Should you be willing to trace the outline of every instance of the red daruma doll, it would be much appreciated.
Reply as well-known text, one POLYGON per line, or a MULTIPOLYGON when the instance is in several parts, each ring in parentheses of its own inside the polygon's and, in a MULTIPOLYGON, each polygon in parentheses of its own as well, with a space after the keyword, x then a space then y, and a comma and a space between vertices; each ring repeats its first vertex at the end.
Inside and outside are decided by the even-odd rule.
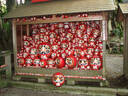
POLYGON ((47 60, 48 69, 49 68, 53 68, 55 65, 55 63, 54 59, 50 58, 47 60))
POLYGON ((37 55, 37 48, 36 47, 32 47, 30 50, 30 56, 33 60, 37 55))
POLYGON ((17 61, 20 66, 25 66, 25 59, 22 57, 18 57, 17 61))
POLYGON ((37 57, 36 56, 34 60, 33 58, 33 64, 35 67, 39 67, 40 65, 40 59, 37 57))
POLYGON ((89 68, 89 63, 86 57, 81 57, 79 60, 78 65, 81 69, 85 69, 89 68))
POLYGON ((25 61, 27 67, 32 66, 32 61, 31 57, 27 57, 26 59, 26 63, 25 61))
POLYGON ((47 59, 51 54, 51 49, 49 44, 45 43, 41 43, 38 47, 39 51, 39 55, 41 59, 47 59))
POLYGON ((65 80, 64 75, 62 73, 58 72, 54 74, 53 73, 52 82, 56 87, 60 87, 64 84, 65 80))
POLYGON ((94 55, 92 59, 91 57, 91 61, 90 64, 92 69, 95 70, 99 70, 101 68, 102 64, 102 62, 99 56, 95 55, 94 55))
POLYGON ((40 60, 40 66, 41 68, 45 68, 47 64, 46 60, 42 60, 44 59, 40 60))
POLYGON ((69 69, 72 69, 76 67, 77 60, 76 59, 74 56, 68 56, 66 59, 66 64, 69 69))
POLYGON ((65 62, 63 58, 61 57, 59 57, 55 60, 57 68, 63 68, 65 66, 65 62))

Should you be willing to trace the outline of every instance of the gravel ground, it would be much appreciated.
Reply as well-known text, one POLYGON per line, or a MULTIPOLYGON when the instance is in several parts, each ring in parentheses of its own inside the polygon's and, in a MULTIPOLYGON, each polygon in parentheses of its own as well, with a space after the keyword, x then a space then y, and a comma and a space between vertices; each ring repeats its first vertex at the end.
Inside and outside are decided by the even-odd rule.
POLYGON ((107 78, 110 79, 114 79, 122 75, 123 75, 123 56, 119 55, 107 55, 106 58, 106 70, 107 78))

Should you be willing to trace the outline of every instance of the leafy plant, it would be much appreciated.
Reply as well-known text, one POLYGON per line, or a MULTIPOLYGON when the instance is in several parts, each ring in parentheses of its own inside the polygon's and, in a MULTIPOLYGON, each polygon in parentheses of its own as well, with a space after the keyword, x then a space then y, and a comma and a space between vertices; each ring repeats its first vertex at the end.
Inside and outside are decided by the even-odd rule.
POLYGON ((118 37, 119 37, 120 40, 123 36, 123 28, 121 23, 119 22, 115 21, 115 27, 112 31, 112 34, 118 37))
POLYGON ((12 34, 11 30, 11 26, 8 22, 6 23, 2 23, 2 28, 0 28, 0 35, 1 33, 0 38, 0 50, 3 50, 1 51, 6 50, 11 50, 12 48, 12 36, 11 32, 12 34))
POLYGON ((1 2, 0 5, 0 50, 2 51, 7 50, 11 50, 12 48, 12 37, 11 32, 12 34, 11 29, 11 24, 8 22, 4 22, 4 20, 2 19, 5 14, 7 13, 7 9, 5 5, 1 5, 1 2))

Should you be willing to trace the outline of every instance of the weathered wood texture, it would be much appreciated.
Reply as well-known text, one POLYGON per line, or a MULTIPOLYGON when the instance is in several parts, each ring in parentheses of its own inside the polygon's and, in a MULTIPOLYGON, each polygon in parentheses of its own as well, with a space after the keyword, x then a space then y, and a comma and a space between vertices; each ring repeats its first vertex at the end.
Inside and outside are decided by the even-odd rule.
POLYGON ((16 31, 16 25, 14 19, 12 22, 12 29, 13 33, 12 31, 13 39, 13 48, 14 60, 14 65, 16 71, 17 61, 17 44, 16 31))
POLYGON ((103 0, 95 0, 97 1, 93 0, 54 0, 50 2, 41 3, 37 4, 33 4, 21 6, 17 8, 14 10, 13 10, 7 14, 4 18, 15 18, 22 17, 39 16, 45 15, 60 14, 77 13, 90 12, 96 12, 111 11, 115 10, 115 8, 113 0, 104 0, 104 3, 103 0))
POLYGON ((125 41, 124 44, 124 73, 128 79, 128 18, 126 14, 125 16, 125 28, 124 41, 125 41))
POLYGON ((36 24, 45 23, 49 23, 62 22, 68 22, 81 21, 86 21, 99 20, 103 20, 103 19, 102 15, 91 15, 87 17, 85 18, 86 17, 81 18, 83 17, 79 18, 81 17, 75 17, 69 18, 71 17, 67 18, 62 19, 64 18, 55 18, 47 20, 38 19, 40 20, 37 19, 36 21, 27 21, 26 19, 26 22, 21 22, 23 21, 19 22, 16 22, 16 25, 20 25, 23 24, 21 25, 26 24, 36 24))

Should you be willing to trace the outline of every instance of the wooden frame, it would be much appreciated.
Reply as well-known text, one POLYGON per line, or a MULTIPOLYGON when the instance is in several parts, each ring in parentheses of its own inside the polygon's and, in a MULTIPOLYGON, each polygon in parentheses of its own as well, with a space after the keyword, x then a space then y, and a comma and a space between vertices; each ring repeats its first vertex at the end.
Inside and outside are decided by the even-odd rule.
MULTIPOLYGON (((65 74, 63 75, 69 76, 67 75, 74 76, 91 76, 89 77, 93 76, 91 77, 96 76, 101 76, 105 77, 105 53, 106 47, 105 49, 106 41, 105 43, 106 38, 107 30, 107 15, 105 15, 109 13, 102 13, 104 14, 96 15, 90 15, 87 17, 82 18, 84 17, 79 18, 81 17, 63 18, 65 19, 59 18, 55 18, 47 20, 40 20, 34 21, 18 22, 17 23, 15 19, 13 19, 13 44, 14 50, 13 48, 14 52, 14 58, 15 64, 14 62, 15 66, 15 73, 31 73, 46 74, 51 74, 57 72, 61 72, 65 74), (28 27, 30 25, 28 24, 33 24, 46 23, 61 22, 66 22, 81 21, 92 21, 95 20, 101 20, 102 22, 102 32, 106 33, 102 35, 105 36, 104 38, 103 45, 104 46, 103 49, 103 66, 104 66, 102 70, 97 71, 93 70, 71 70, 55 69, 48 69, 36 68, 32 67, 28 68, 25 67, 25 68, 18 67, 17 64, 17 60, 16 62, 17 58, 16 56, 17 52, 16 36, 16 25, 22 25, 27 24, 28 27)), ((27 26, 27 32, 29 31, 27 26)))

